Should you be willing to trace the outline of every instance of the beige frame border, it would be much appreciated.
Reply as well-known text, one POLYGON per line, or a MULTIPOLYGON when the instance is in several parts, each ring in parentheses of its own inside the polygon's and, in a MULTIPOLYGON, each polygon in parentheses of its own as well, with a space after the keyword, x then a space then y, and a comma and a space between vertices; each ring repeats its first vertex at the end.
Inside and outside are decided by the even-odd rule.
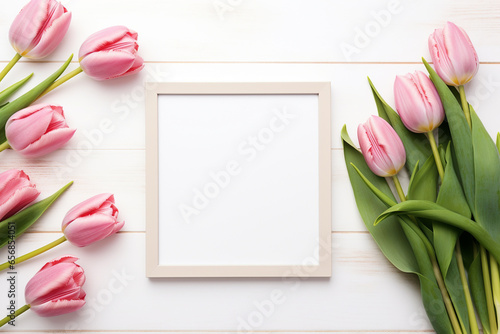
POLYGON ((146 93, 146 273, 147 277, 331 277, 331 127, 330 104, 331 82, 281 82, 197 83, 146 83, 145 87, 146 93), (185 94, 200 95, 212 94, 217 95, 258 95, 311 94, 318 95, 319 180, 319 265, 308 265, 306 258, 303 265, 283 266, 256 265, 228 266, 167 266, 159 264, 159 240, 158 236, 159 224, 158 210, 159 206, 158 199, 158 95, 181 95, 185 94))

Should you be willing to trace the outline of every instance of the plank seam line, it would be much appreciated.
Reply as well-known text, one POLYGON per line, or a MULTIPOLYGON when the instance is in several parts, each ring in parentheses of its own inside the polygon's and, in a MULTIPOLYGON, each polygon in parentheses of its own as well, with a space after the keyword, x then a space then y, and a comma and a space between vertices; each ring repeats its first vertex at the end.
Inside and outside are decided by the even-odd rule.
MULTIPOLYGON (((234 333, 234 330, 13 330, 9 332, 28 333, 116 333, 188 333, 234 333)), ((379 330, 304 330, 253 330, 254 333, 434 333, 434 330, 383 330, 377 329, 379 330)))
MULTIPOLYGON (((353 231, 341 230, 339 231, 331 231, 332 234, 367 234, 370 232, 366 231, 353 231)), ((59 234, 62 232, 60 231, 27 231, 23 234, 59 234)), ((118 231, 117 234, 145 234, 145 231, 118 231)))
MULTIPOLYGON (((149 64, 156 64, 160 63, 169 64, 300 64, 305 65, 309 64, 338 65, 395 65, 422 64, 421 62, 415 61, 339 61, 263 61, 192 61, 175 61, 177 60, 167 61, 150 60, 143 62, 149 64)), ((60 60, 49 60, 47 61, 19 61, 19 63, 38 63, 42 64, 51 63, 62 64, 66 61, 60 60)), ((495 65, 500 64, 498 61, 486 61, 479 63, 485 65, 495 65)), ((10 60, 2 60, 0 63, 8 63, 10 60)), ((78 64, 78 61, 72 61, 73 64, 78 64)), ((433 64, 431 61, 429 64, 433 64)))

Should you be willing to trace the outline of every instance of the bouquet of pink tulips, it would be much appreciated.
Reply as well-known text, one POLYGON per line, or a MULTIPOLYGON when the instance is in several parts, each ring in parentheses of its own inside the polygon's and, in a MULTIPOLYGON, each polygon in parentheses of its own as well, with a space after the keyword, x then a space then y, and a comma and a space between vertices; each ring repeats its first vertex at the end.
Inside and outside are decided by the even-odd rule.
MULTIPOLYGON (((32 74, 0 92, 0 151, 11 149, 28 158, 36 158, 50 153, 64 146, 72 137, 76 130, 67 124, 62 107, 54 104, 31 104, 60 85, 82 72, 96 80, 106 80, 137 73, 144 67, 143 60, 138 54, 137 33, 123 26, 115 26, 94 33, 82 43, 79 52, 78 67, 61 77, 71 62, 72 56, 53 74, 26 93, 13 101, 9 101, 10 97, 25 85, 31 79, 32 74)), ((25 290, 26 305, 16 310, 13 304, 9 306, 9 315, 0 321, 0 327, 6 324, 14 325, 15 318, 29 309, 42 316, 55 316, 78 310, 85 304, 85 294, 81 287, 85 280, 83 269, 75 263, 76 257, 65 256, 47 263, 28 283, 25 290)), ((53 52, 63 39, 70 26, 71 14, 58 0, 31 0, 21 11, 12 23, 9 33, 10 42, 16 52, 14 57, 0 73, 0 82, 21 58, 36 59, 44 58, 53 52)), ((116 233, 123 227, 124 222, 118 220, 118 213, 113 194, 104 193, 90 198, 72 208, 62 220, 62 230, 63 236, 45 246, 17 258, 13 255, 9 255, 5 263, 0 264, 0 271, 13 268, 17 265, 57 246, 67 240, 77 247, 85 247, 116 233)), ((16 240, 43 215, 45 211, 72 183, 72 181, 51 196, 33 204, 40 193, 23 170, 11 169, 0 173, 0 247, 8 247, 9 254, 13 254, 16 240)))
POLYGON ((394 85, 395 111, 385 102, 370 81, 379 116, 371 116, 365 124, 359 125, 357 134, 361 152, 354 146, 344 126, 342 133, 345 160, 358 209, 367 228, 388 260, 401 271, 416 274, 420 280, 422 299, 429 318, 437 333, 478 333, 481 325, 484 333, 498 333, 500 318, 500 276, 498 266, 500 259, 500 134, 495 144, 466 98, 464 87, 475 75, 479 64, 476 51, 464 30, 449 21, 443 29, 437 29, 429 38, 429 47, 434 69, 423 59, 428 76, 421 72, 397 77, 394 85), (408 188, 404 191, 397 174, 405 166, 410 177, 408 188), (391 191, 390 183, 397 192, 391 191))

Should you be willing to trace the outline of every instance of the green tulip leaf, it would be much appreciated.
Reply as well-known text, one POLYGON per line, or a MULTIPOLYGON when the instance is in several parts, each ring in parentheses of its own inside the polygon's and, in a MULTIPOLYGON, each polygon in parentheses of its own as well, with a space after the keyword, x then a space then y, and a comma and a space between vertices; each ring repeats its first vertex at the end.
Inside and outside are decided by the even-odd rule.
POLYGON ((416 175, 420 167, 419 164, 420 163, 418 160, 414 168, 412 173, 411 174, 408 186, 408 190, 409 189, 413 187, 413 183, 416 175))
POLYGON ((16 112, 30 105, 34 101, 63 73, 70 63, 72 59, 73 55, 71 55, 65 63, 55 72, 46 79, 26 93, 8 104, 1 108, 0 109, 0 143, 6 142, 5 131, 5 125, 8 119, 16 112))
POLYGON ((447 209, 434 202, 419 200, 412 200, 400 203, 388 209, 377 218, 374 225, 377 225, 384 220, 395 215, 412 215, 417 217, 426 218, 452 226, 468 232, 474 236, 495 258, 498 262, 500 259, 500 244, 497 240, 493 239, 485 229, 477 223, 462 215, 447 209))
POLYGON ((377 215, 388 207, 396 204, 395 199, 385 179, 377 176, 371 172, 362 155, 352 142, 344 126, 342 133, 345 160, 354 194, 358 208, 366 227, 385 256, 395 267, 404 272, 417 274, 420 281, 422 298, 427 314, 435 329, 441 333, 453 333, 451 323, 447 315, 443 300, 433 272, 433 268, 426 250, 426 246, 424 241, 425 235, 414 230, 419 228, 405 216, 398 219, 392 219, 385 224, 375 227, 372 223, 377 215))
POLYGON ((480 252, 476 251, 474 259, 470 266, 468 270, 468 276, 469 280, 470 290, 474 303, 477 312, 481 321, 483 329, 483 334, 490 334, 491 332, 488 314, 485 289, 484 288, 484 284, 480 252))
POLYGON ((412 178, 412 182, 410 183, 408 188, 407 199, 436 201, 437 189, 438 174, 434 158, 431 154, 425 162, 422 167, 415 174, 412 178))
MULTIPOLYGON (((438 127, 437 131, 438 135, 438 141, 439 145, 440 153, 445 151, 446 148, 451 140, 451 135, 448 123, 446 119, 445 119, 442 124, 438 127)), ((442 161, 444 158, 444 153, 442 156, 442 161)))
POLYGON ((378 199, 376 195, 368 189, 365 183, 356 170, 351 164, 353 164, 368 178, 370 182, 386 196, 392 203, 396 203, 394 196, 391 191, 384 178, 379 177, 373 174, 367 165, 361 153, 353 144, 344 126, 342 130, 342 135, 345 161, 358 209, 365 225, 384 255, 395 267, 404 272, 414 273, 418 271, 418 265, 412 250, 407 240, 399 222, 396 218, 388 220, 387 223, 376 228, 372 225, 375 218, 387 209, 387 205, 378 199))
POLYGON ((475 192, 475 208, 474 217, 477 223, 486 229, 494 240, 500 241, 500 162, 499 153, 497 147, 472 107, 470 109, 472 128, 472 137, 474 152, 475 192))
POLYGON ((71 186, 73 182, 70 182, 56 192, 52 195, 28 207, 12 216, 0 222, 0 248, 5 246, 11 238, 11 236, 19 237, 22 234, 39 219, 42 215, 62 193, 66 191, 71 186))
POLYGON ((432 153, 427 137, 423 134, 414 133, 408 130, 404 125, 399 116, 392 107, 389 106, 380 95, 369 78, 368 79, 377 107, 379 116, 385 119, 394 129, 401 139, 405 148, 406 154, 406 166, 410 173, 413 171, 418 161, 426 161, 427 159, 432 153))
MULTIPOLYGON (((448 145, 446 153, 446 165, 444 178, 442 182, 437 200, 437 204, 462 215, 468 218, 472 216, 462 189, 455 171, 451 150, 451 145, 448 145)), ((462 231, 452 226, 440 224, 434 224, 434 243, 436 247, 436 253, 438 261, 444 277, 446 277, 449 266, 452 260, 455 248, 456 242, 461 232, 462 231)))
POLYGON ((461 324, 463 329, 465 329, 464 333, 470 333, 470 320, 468 311, 467 307, 467 303, 464 292, 463 287, 461 283, 460 274, 458 264, 455 254, 452 254, 452 258, 448 267, 447 274, 444 278, 445 284, 455 309, 458 318, 461 324))
POLYGON ((474 197, 475 193, 474 186, 474 157, 471 132, 463 111, 454 94, 426 61, 422 59, 431 79, 435 86, 441 99, 447 119, 454 147, 460 180, 470 209, 474 212, 474 208, 475 202, 474 197))
POLYGON ((434 275, 433 267, 428 255, 424 244, 420 236, 407 224, 401 224, 407 239, 412 248, 415 258, 417 259, 419 270, 418 276, 420 284, 422 300, 428 317, 437 333, 454 333, 450 320, 448 316, 441 292, 434 275))
POLYGON ((27 77, 12 85, 1 92, 0 93, 0 105, 1 105, 5 102, 16 92, 33 76, 33 73, 29 74, 27 77))
POLYGON ((496 145, 498 150, 500 153, 500 131, 498 134, 497 132, 497 136, 496 145))

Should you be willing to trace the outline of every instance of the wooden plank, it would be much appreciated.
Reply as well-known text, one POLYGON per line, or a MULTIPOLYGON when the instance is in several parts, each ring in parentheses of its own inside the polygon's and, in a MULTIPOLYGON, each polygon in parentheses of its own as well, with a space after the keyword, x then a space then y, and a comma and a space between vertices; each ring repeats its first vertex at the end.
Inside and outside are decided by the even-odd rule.
MULTIPOLYGON (((112 25, 125 24, 139 32, 140 53, 147 61, 230 61, 341 62, 384 62, 419 61, 420 56, 428 56, 427 39, 434 29, 441 27, 447 20, 456 22, 467 30, 479 53, 481 61, 500 61, 500 46, 496 41, 500 31, 500 24, 497 19, 500 11, 500 4, 494 0, 486 0, 479 3, 468 1, 415 1, 389 0, 342 2, 323 0, 303 1, 227 0, 145 1, 123 0, 119 4, 95 0, 81 1, 65 0, 65 4, 73 13, 72 25, 60 48, 48 59, 63 60, 72 52, 77 53, 82 42, 93 32, 112 25)), ((3 37, 0 43, 0 60, 7 61, 14 55, 7 38, 7 33, 13 19, 25 2, 4 2, 0 16, 0 32, 3 37)))
MULTIPOLYGON (((369 115, 378 113, 367 80, 368 75, 388 103, 394 107, 393 86, 395 76, 418 70, 426 72, 422 64, 213 64, 180 64, 150 63, 139 75, 105 82, 98 82, 86 77, 82 74, 40 100, 40 103, 51 103, 63 105, 69 125, 77 128, 77 132, 65 148, 78 150, 71 155, 84 156, 91 151, 105 149, 145 149, 144 82, 150 81, 163 82, 176 82, 301 81, 330 81, 332 85, 332 148, 341 148, 340 133, 341 127, 345 124, 354 140, 358 124, 366 121, 369 115)), ((500 102, 500 64, 481 66, 475 79, 465 87, 469 101, 475 108, 491 135, 496 137, 500 116, 496 109, 500 102)), ((6 78, 6 84, 33 71, 37 74, 29 84, 29 88, 54 70, 59 64, 22 64, 14 69, 12 75, 6 78)))
POLYGON ((60 231, 62 220, 69 209, 84 200, 100 193, 113 193, 120 212, 119 218, 127 221, 123 230, 134 231, 144 231, 145 208, 144 169, 144 151, 140 150, 132 151, 92 151, 89 155, 80 159, 70 158, 73 151, 63 150, 50 155, 50 157, 33 160, 24 158, 12 151, 3 152, 0 167, 1 171, 13 168, 23 169, 41 192, 40 199, 45 198, 70 181, 74 181, 74 185, 63 194, 31 229, 30 231, 60 231))
MULTIPOLYGON (((141 332, 150 330, 193 331, 296 331, 384 332, 427 331, 431 329, 421 304, 417 280, 413 276, 398 272, 381 254, 368 234, 333 234, 333 275, 331 279, 295 279, 283 278, 269 279, 146 279, 144 264, 144 235, 135 233, 117 235, 86 248, 78 248, 67 243, 17 267, 19 303, 23 302, 22 292, 26 283, 44 262, 65 254, 72 254, 80 258, 80 262, 86 273, 87 306, 79 312, 54 318, 40 318, 30 311, 17 319, 16 330, 24 331, 81 329, 85 330, 136 331, 141 332)), ((47 233, 33 233, 23 236, 17 244, 18 255, 31 250, 57 238, 59 234, 47 233)), ((2 279, 0 283, 0 291, 7 291, 6 280, 2 279)), ((0 303, 6 305, 7 293, 1 295, 0 303)), ((5 248, 0 253, 0 258, 6 258, 5 248)))
MULTIPOLYGON (((44 215, 29 231, 59 231, 63 217, 70 208, 85 199, 102 192, 110 192, 115 194, 116 202, 120 212, 120 218, 126 221, 123 231, 145 231, 145 225, 145 161, 143 150, 95 150, 80 160, 73 158, 73 150, 61 150, 47 157, 34 160, 24 158, 12 151, 3 152, 0 161, 0 171, 15 168, 21 168, 28 174, 41 192, 40 199, 50 195, 63 185, 72 180, 74 184, 44 215)), ((366 229, 358 213, 353 196, 341 150, 332 150, 332 231, 365 231, 366 229)))

